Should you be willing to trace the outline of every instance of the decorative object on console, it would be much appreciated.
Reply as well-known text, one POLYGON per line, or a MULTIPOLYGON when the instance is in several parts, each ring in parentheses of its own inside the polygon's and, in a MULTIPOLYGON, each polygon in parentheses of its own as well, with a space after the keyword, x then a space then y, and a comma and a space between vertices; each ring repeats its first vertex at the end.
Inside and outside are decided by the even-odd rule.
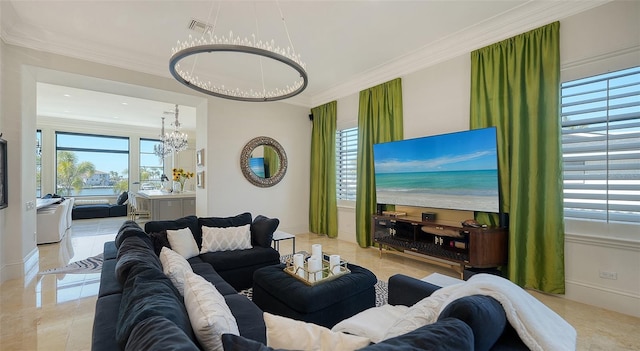
POLYGON ((432 212, 423 212, 422 215, 422 220, 425 221, 435 221, 436 219, 436 213, 432 212))
MULTIPOLYGON (((179 42, 172 50, 172 55, 169 61, 169 70, 173 77, 181 83, 190 88, 209 95, 232 100, 252 102, 262 102, 283 100, 299 94, 306 88, 308 81, 305 65, 293 46, 280 4, 276 1, 289 46, 285 48, 277 47, 273 40, 269 41, 260 39, 256 34, 251 35, 253 39, 234 37, 233 31, 229 31, 229 36, 219 36, 214 32, 218 29, 218 17, 220 13, 220 2, 213 24, 203 23, 193 19, 189 28, 199 31, 202 35, 199 39, 193 39, 190 34, 188 41, 179 42), (256 81, 249 89, 232 81, 226 86, 220 83, 221 77, 228 76, 228 72, 216 71, 216 66, 220 66, 220 60, 215 61, 216 65, 210 64, 206 61, 198 62, 200 56, 204 60, 204 54, 222 52, 245 55, 256 55, 260 57, 259 64, 254 67, 247 67, 246 71, 257 69, 256 81), (289 76, 289 72, 282 76, 283 70, 276 70, 281 76, 270 75, 270 66, 275 60, 276 64, 283 63, 288 68, 293 69, 291 77, 294 81, 288 84, 284 83, 289 76), (263 62, 262 57, 271 59, 263 62), (183 62, 187 68, 180 68, 183 62)), ((214 11, 212 3, 210 14, 214 11)), ((257 11, 254 3, 254 14, 257 11)), ((233 77, 239 81, 241 77, 233 77)), ((218 58, 225 58, 217 54, 218 58)), ((256 17, 255 26, 258 22, 256 17)))
POLYGON ((180 191, 183 192, 184 190, 185 181, 194 177, 194 173, 185 171, 184 169, 180 168, 173 168, 172 173, 173 171, 173 180, 179 183, 180 185, 180 191))

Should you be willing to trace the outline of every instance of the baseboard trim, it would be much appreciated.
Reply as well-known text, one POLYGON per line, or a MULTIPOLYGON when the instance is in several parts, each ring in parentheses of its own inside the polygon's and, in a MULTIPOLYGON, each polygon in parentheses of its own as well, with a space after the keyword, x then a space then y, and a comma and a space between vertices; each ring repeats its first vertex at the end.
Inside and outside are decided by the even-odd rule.
POLYGON ((566 293, 564 297, 571 300, 603 308, 609 310, 636 317, 640 317, 640 295, 623 291, 603 287, 578 281, 565 280, 566 293))
POLYGON ((6 281, 14 279, 24 279, 24 286, 27 286, 37 275, 39 268, 39 251, 36 247, 24 257, 24 259, 20 262, 3 265, 0 271, 0 283, 4 283, 6 281))
POLYGON ((39 270, 39 251, 36 247, 25 257, 23 267, 24 282, 24 286, 26 286, 36 277, 39 270))

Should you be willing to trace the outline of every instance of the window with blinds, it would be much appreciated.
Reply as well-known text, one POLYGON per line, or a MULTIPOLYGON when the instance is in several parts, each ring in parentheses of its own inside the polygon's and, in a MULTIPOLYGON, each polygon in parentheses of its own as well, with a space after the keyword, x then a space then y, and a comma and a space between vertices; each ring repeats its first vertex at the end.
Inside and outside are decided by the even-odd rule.
POLYGON ((623 223, 640 225, 640 67, 628 69, 564 83, 561 87, 562 101, 561 107, 563 160, 564 206, 565 218, 573 219, 623 223))
POLYGON ((337 181, 336 191, 338 200, 356 200, 356 168, 357 164, 358 132, 357 128, 341 129, 336 132, 336 183, 337 181))

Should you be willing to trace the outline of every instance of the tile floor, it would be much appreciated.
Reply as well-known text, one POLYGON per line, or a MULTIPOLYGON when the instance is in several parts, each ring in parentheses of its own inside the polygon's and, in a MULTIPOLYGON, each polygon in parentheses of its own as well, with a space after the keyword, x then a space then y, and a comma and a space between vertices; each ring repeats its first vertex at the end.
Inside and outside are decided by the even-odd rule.
MULTIPOLYGON (((61 274, 57 275, 40 275, 25 283, 22 279, 10 280, 0 286, 0 350, 90 350, 94 311, 99 282, 99 274, 61 274)), ((578 350, 602 351, 607 350, 625 351, 640 350, 640 318, 636 318, 554 296, 530 292, 576 327, 578 334, 578 350)), ((380 259, 376 249, 363 249, 352 243, 336 240, 313 234, 301 234, 296 236, 296 249, 310 252, 312 243, 322 243, 324 252, 337 253, 350 262, 369 268, 380 279, 385 281, 393 274, 400 273, 420 278, 435 272, 456 277, 455 271, 410 259, 389 255, 380 259)), ((82 220, 74 221, 70 232, 61 243, 39 246, 39 271, 57 267, 101 253, 104 242, 112 240, 125 218, 82 220)), ((280 243, 280 250, 284 255, 292 251, 292 240, 285 240, 280 243)))

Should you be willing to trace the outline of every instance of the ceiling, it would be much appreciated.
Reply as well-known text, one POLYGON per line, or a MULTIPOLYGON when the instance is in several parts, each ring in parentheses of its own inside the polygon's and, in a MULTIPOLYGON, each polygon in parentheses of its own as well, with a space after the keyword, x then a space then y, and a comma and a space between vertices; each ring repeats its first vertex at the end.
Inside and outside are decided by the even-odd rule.
MULTIPOLYGON (((170 78, 168 63, 172 48, 177 41, 200 35, 187 28, 192 19, 216 25, 216 32, 226 36, 232 30, 235 36, 250 37, 258 31, 259 38, 274 39, 279 45, 288 46, 287 35, 277 8, 281 9, 293 46, 307 66, 309 85, 303 93, 285 102, 311 107, 351 94, 368 87, 427 67, 528 30, 600 5, 608 1, 553 1, 527 0, 389 1, 223 1, 113 1, 103 0, 45 1, 1 0, 1 33, 4 41, 12 44, 170 78)), ((128 121, 157 126, 164 111, 172 109, 172 104, 101 93, 99 88, 86 92, 49 84, 38 84, 38 114, 121 123, 128 121)), ((212 79, 240 84, 257 78, 261 71, 255 71, 255 62, 248 64, 245 57, 226 57, 204 57, 198 65, 206 67, 212 79)), ((181 122, 195 129, 195 110, 181 109, 181 122)), ((282 67, 265 67, 262 72, 266 76, 282 67)))

